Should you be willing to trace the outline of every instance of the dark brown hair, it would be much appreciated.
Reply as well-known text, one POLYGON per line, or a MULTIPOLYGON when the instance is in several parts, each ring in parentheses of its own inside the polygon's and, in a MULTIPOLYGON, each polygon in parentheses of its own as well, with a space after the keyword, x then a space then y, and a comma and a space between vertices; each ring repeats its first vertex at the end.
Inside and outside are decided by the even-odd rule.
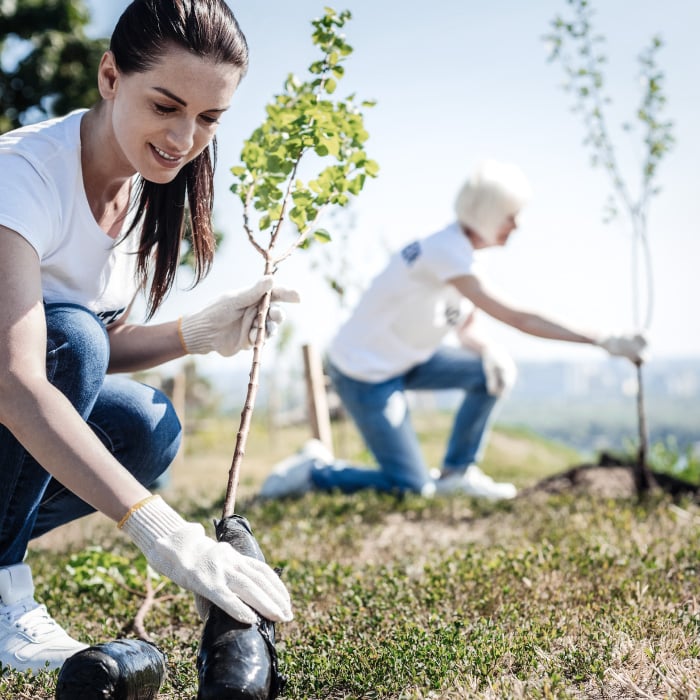
MULTIPOLYGON (((180 260, 181 248, 186 232, 192 247, 195 277, 194 284, 200 281, 210 269, 215 249, 215 239, 212 227, 213 191, 213 176, 216 159, 216 142, 214 138, 210 147, 182 168, 175 178, 167 184, 158 184, 140 178, 136 216, 128 234, 141 225, 142 229, 138 255, 138 273, 145 288, 152 274, 148 296, 148 318, 153 315, 172 287, 180 260)), ((248 47, 244 36, 232 12, 223 0, 134 0, 122 14, 111 37, 110 47, 120 72, 127 74, 147 71, 159 61, 163 53, 174 45, 220 63, 229 63, 240 69, 241 77, 248 68, 248 47)))

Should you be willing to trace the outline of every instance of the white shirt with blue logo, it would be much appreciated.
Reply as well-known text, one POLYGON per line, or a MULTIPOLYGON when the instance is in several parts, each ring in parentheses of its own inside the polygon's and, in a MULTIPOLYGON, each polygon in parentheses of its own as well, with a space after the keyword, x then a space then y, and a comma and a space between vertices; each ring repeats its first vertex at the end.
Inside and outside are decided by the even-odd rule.
POLYGON ((458 224, 454 222, 443 230, 409 244, 392 256, 388 264, 364 293, 349 319, 341 327, 328 348, 329 359, 341 372, 360 381, 379 382, 400 375, 431 357, 449 333, 461 326, 474 308, 448 280, 476 272, 475 252, 471 243, 458 224))

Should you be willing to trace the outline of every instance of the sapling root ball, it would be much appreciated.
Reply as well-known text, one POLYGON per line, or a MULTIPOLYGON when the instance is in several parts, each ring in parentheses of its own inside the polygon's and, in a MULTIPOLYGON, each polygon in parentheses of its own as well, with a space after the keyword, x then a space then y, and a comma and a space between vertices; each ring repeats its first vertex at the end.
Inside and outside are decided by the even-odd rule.
POLYGON ((55 700, 156 700, 166 673, 165 657, 155 646, 145 641, 133 639, 120 639, 106 643, 93 646, 76 653, 65 661, 58 675, 55 700))
MULTIPOLYGON (((250 625, 236 621, 213 604, 208 614, 200 642, 197 664, 199 679, 199 692, 196 700, 274 700, 283 689, 286 679, 279 673, 275 645, 275 632, 274 623, 259 616, 256 624, 250 625)), ((216 532, 218 540, 228 543, 240 553, 266 561, 253 535, 248 521, 240 516, 234 515, 217 522, 216 532)))

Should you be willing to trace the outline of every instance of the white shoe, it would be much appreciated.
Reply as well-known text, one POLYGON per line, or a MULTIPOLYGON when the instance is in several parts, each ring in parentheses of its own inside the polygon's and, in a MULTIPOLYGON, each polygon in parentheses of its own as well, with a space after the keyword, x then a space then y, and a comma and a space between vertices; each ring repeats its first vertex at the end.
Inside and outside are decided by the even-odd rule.
POLYGON ((432 499, 436 493, 436 486, 434 481, 429 481, 422 487, 420 493, 421 497, 428 499, 432 499))
POLYGON ((311 473, 314 466, 318 464, 328 465, 334 462, 334 456, 322 442, 316 439, 308 441, 298 453, 278 463, 261 487, 259 496, 264 499, 274 499, 297 495, 302 495, 312 489, 311 473))
POLYGON ((307 441, 299 452, 311 457, 312 457, 327 465, 333 464, 335 460, 335 457, 331 451, 322 441, 314 438, 307 441))
POLYGON ((496 482, 482 471, 477 465, 473 464, 468 467, 464 473, 454 473, 435 480, 436 494, 459 493, 492 500, 502 500, 515 498, 518 489, 511 483, 503 482, 496 482))
POLYGON ((41 670, 58 669, 68 657, 88 647, 69 636, 48 613, 45 606, 37 603, 34 599, 34 588, 30 567, 23 563, 0 568, 0 662, 3 668, 36 673, 41 670))

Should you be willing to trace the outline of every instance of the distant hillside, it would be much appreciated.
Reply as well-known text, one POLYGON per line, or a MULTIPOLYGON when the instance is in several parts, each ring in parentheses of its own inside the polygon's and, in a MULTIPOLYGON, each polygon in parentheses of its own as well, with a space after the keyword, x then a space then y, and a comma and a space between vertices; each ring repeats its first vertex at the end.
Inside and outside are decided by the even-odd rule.
MULTIPOLYGON (((559 440, 580 450, 591 452, 606 449, 624 447, 630 442, 637 443, 636 372, 627 362, 614 360, 594 363, 521 363, 517 386, 504 402, 498 418, 501 423, 526 427, 550 438, 559 440)), ((700 359, 652 361, 644 369, 644 390, 650 442, 674 440, 680 448, 700 442, 700 359)))
MULTIPOLYGON (((626 360, 604 360, 594 362, 555 361, 551 362, 520 362, 518 380, 511 394, 503 400, 496 418, 497 424, 527 429, 585 452, 592 453, 601 449, 621 448, 630 443, 636 444, 636 377, 634 369, 626 360)), ((682 448, 700 442, 700 359, 656 360, 645 366, 645 396, 651 443, 673 439, 682 448)), ((307 407, 303 377, 300 367, 295 370, 263 375, 255 411, 267 411, 272 386, 274 391, 276 411, 302 418, 307 407)), ((222 403, 224 410, 239 411, 248 381, 248 373, 219 373, 210 377, 216 389, 226 398, 222 403)), ((415 395, 414 400, 417 409, 452 409, 460 398, 457 392, 437 392, 429 395, 415 395)))

